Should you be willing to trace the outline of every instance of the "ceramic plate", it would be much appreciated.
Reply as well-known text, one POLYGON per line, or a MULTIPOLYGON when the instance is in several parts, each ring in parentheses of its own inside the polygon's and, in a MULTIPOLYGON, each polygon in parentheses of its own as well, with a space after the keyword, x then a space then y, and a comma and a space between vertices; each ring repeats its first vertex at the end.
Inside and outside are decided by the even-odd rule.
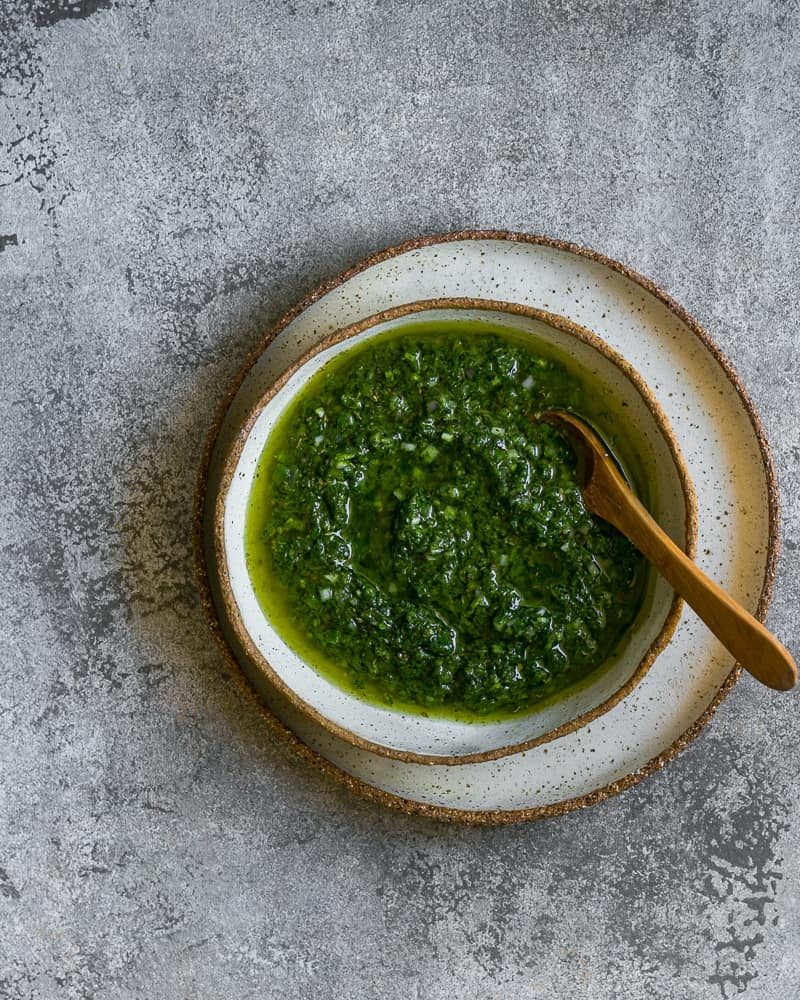
POLYGON ((382 310, 418 300, 452 297, 492 298, 547 310, 595 331, 642 375, 670 420, 698 494, 698 564, 762 619, 766 612, 777 556, 777 491, 768 449, 756 414, 733 369, 693 318, 650 282, 613 261, 579 247, 539 237, 497 232, 467 232, 423 239, 375 255, 321 288, 285 317, 246 362, 211 431, 200 476, 197 510, 198 569, 207 609, 227 652, 259 693, 269 722, 310 762, 362 794, 404 809, 465 822, 506 822, 552 815, 596 802, 627 787, 662 766, 697 734, 739 675, 731 657, 686 608, 672 642, 629 695, 597 720, 548 744, 488 762, 451 766, 389 759, 343 741, 300 712, 275 690, 239 647, 221 609, 213 543, 213 514, 224 459, 254 404, 276 377, 332 332, 382 310))

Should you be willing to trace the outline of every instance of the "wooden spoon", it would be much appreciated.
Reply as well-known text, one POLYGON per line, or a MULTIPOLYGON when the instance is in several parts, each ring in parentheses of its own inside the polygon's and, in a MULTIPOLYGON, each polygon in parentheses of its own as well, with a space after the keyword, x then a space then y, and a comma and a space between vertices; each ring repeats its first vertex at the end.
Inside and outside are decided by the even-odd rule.
POLYGON ((578 458, 583 497, 589 510, 610 523, 629 539, 694 610, 719 640, 752 675, 768 687, 780 690, 790 690, 797 683, 797 666, 787 649, 759 622, 698 568, 658 525, 632 491, 602 441, 583 421, 564 411, 554 410, 545 413, 540 417, 563 431, 575 450, 578 458))

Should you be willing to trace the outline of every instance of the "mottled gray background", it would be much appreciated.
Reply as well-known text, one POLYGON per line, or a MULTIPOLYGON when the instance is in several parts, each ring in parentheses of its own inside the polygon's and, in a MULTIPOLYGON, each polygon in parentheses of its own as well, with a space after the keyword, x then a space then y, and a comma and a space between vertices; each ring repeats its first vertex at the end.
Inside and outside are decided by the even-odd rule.
POLYGON ((293 758, 240 693, 206 631, 193 583, 189 531, 194 476, 206 427, 232 375, 267 324, 322 279, 374 250, 420 233, 485 225, 542 232, 592 245, 653 277, 700 318, 737 364, 760 409, 773 443, 784 499, 784 551, 770 623, 797 649, 800 522, 799 310, 800 3, 595 2, 268 2, 264 0, 0 0, 0 436, 2 684, 0 688, 0 997, 6 1000, 65 998, 290 998, 672 1000, 737 996, 783 1000, 800 996, 800 726, 797 697, 778 697, 745 678, 696 744, 664 772, 600 807, 541 824, 499 829, 452 828, 395 814, 351 797, 293 758))

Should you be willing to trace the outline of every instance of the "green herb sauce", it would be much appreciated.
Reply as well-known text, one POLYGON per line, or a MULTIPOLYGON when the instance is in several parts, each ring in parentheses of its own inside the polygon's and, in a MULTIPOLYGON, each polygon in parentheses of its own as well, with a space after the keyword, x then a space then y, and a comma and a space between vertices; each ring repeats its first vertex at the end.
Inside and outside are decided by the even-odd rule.
POLYGON ((248 568, 263 611, 288 643, 321 673, 367 700, 427 714, 486 719, 525 711, 587 677, 611 656, 641 606, 645 576, 643 560, 619 533, 586 511, 577 483, 575 455, 557 429, 534 418, 549 407, 567 408, 596 422, 609 419, 608 406, 581 371, 542 343, 487 324, 454 322, 407 325, 348 349, 321 368, 281 417, 263 451, 249 500, 244 536, 248 568))

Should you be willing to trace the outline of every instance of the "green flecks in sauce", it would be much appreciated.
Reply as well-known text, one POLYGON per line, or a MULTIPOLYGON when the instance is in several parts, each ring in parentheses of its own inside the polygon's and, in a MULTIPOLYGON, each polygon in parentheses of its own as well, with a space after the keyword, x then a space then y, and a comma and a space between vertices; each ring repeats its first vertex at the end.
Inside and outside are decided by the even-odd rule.
POLYGON ((591 419, 602 406, 584 375, 540 342, 478 323, 412 324, 347 349, 317 373, 281 417, 262 454, 249 501, 245 531, 248 570, 263 610, 287 642, 319 671, 367 700, 432 714, 472 718, 500 717, 523 711, 586 677, 605 662, 635 617, 643 598, 643 560, 618 532, 586 511, 576 480, 576 462, 570 447, 556 429, 533 418, 548 407, 567 408, 591 419))

